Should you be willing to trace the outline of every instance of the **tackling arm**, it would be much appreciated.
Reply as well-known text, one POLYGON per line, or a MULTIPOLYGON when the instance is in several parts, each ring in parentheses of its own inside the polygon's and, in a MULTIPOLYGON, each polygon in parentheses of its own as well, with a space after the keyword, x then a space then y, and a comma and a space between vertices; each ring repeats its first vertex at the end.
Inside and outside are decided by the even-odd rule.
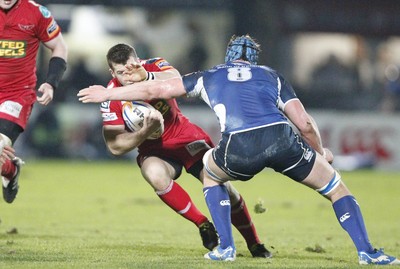
POLYGON ((148 71, 144 68, 140 62, 133 62, 135 63, 127 64, 125 66, 125 70, 122 74, 130 79, 127 80, 134 82, 135 83, 144 81, 155 80, 165 80, 173 78, 177 78, 181 77, 181 76, 178 70, 174 68, 166 69, 167 70, 152 71, 148 71))
POLYGON ((163 99, 170 99, 186 95, 186 91, 183 85, 181 77, 164 80, 160 80, 146 81, 129 85, 114 88, 110 91, 106 90, 103 86, 96 85, 80 90, 77 95, 82 103, 99 103, 111 100, 140 100, 163 99))
POLYGON ((178 70, 174 68, 166 70, 155 72, 147 72, 148 74, 147 80, 150 80, 151 77, 153 77, 153 80, 165 80, 175 78, 180 78, 181 76, 178 70))

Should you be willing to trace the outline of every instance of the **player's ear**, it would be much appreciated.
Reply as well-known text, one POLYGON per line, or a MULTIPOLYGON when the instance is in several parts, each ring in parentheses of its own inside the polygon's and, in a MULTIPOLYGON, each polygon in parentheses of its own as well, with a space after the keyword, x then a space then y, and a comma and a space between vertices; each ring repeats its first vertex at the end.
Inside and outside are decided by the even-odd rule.
POLYGON ((115 74, 113 70, 110 68, 109 67, 109 71, 113 78, 115 78, 115 74))

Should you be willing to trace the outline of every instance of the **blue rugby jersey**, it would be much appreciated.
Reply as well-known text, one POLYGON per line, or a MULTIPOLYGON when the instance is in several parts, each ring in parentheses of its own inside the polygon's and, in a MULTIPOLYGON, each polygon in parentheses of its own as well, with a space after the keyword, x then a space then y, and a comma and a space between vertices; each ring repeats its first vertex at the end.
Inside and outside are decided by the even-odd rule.
POLYGON ((241 61, 234 61, 224 64, 218 65, 206 71, 192 73, 183 77, 183 82, 188 97, 199 97, 205 101, 214 111, 218 117, 222 133, 228 133, 244 131, 278 123, 289 123, 282 112, 286 103, 293 99, 298 99, 291 85, 279 74, 274 70, 266 66, 254 65, 241 61))

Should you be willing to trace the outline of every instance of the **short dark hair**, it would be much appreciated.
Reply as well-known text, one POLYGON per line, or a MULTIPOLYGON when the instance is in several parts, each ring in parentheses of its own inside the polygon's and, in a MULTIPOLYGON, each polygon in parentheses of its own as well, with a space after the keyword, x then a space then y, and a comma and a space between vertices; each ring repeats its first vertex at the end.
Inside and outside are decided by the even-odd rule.
POLYGON ((113 64, 126 64, 129 58, 131 57, 138 58, 135 49, 131 46, 127 44, 122 44, 122 43, 114 46, 109 49, 107 54, 106 56, 108 65, 112 70, 113 68, 113 64))

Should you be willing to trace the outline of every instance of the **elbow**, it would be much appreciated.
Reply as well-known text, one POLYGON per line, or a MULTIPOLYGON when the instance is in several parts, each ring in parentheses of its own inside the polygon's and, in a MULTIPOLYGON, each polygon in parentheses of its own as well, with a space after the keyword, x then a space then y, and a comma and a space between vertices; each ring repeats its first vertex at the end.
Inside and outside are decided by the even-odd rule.
POLYGON ((298 126, 297 126, 300 133, 302 137, 307 137, 316 133, 315 129, 313 125, 310 121, 305 121, 304 123, 298 126))
POLYGON ((307 123, 299 127, 299 129, 300 133, 304 136, 311 135, 309 134, 315 133, 315 131, 312 125, 313 124, 307 123))
POLYGON ((108 147, 109 152, 114 156, 116 156, 116 157, 124 155, 126 152, 121 149, 110 147, 108 147))
POLYGON ((302 137, 309 137, 313 135, 314 134, 316 133, 311 129, 303 129, 299 131, 301 132, 300 133, 302 137))
POLYGON ((305 113, 301 115, 299 119, 295 124, 297 128, 302 136, 307 136, 311 134, 315 133, 315 127, 313 123, 313 119, 306 113, 305 113))

